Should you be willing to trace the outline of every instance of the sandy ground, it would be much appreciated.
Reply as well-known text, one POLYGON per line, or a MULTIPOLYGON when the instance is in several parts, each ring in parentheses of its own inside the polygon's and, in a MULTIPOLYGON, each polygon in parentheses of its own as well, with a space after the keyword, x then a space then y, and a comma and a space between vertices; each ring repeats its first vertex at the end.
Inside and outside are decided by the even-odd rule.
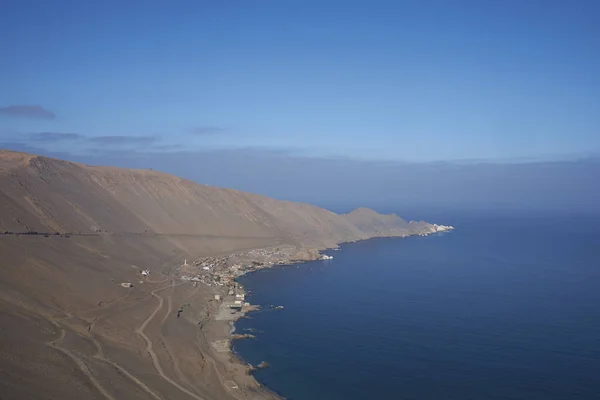
POLYGON ((149 278, 139 274, 142 267, 158 264, 152 252, 140 252, 140 248, 149 249, 149 243, 107 243, 102 245, 89 238, 57 238, 5 237, 0 239, 0 251, 5 266, 0 270, 0 396, 1 400, 20 399, 194 399, 276 399, 275 395, 259 386, 247 368, 228 351, 232 319, 241 314, 232 315, 229 309, 213 299, 217 289, 182 281, 170 275, 178 265, 175 261, 164 262, 160 267, 153 268, 149 278), (133 282, 133 288, 122 288, 119 282, 133 282), (225 343, 224 351, 212 344, 225 343))
MULTIPOLYGON (((182 280, 182 270, 189 271, 190 266, 182 267, 181 258, 194 259, 192 253, 175 246, 169 237, 134 237, 126 238, 15 236, 0 236, 2 263, 0 270, 0 399, 109 399, 205 400, 216 399, 279 399, 276 395, 258 384, 251 374, 250 368, 231 353, 232 323, 253 308, 244 306, 243 312, 232 310, 229 306, 235 299, 227 286, 208 286, 202 283, 182 280), (145 269, 152 270, 148 277, 140 273, 145 269), (123 282, 133 283, 133 287, 122 287, 123 282)), ((262 239, 256 240, 252 251, 247 251, 250 239, 220 247, 218 255, 236 254, 235 258, 224 256, 230 263, 248 263, 255 257, 276 262, 294 252, 276 252, 260 247, 262 239)), ((201 260, 208 256, 214 261, 214 247, 207 247, 207 238, 200 238, 195 244, 190 241, 185 245, 199 250, 201 260)))

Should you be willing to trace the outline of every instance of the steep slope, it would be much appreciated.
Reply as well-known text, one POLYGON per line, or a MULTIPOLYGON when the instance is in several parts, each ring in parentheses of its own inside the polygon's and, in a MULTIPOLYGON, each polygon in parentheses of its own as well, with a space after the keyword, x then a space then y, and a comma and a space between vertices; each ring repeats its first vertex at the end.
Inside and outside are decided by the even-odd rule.
POLYGON ((367 238, 373 236, 409 232, 410 226, 396 215, 381 215, 369 209, 358 209, 347 215, 338 215, 327 210, 306 204, 274 200, 263 196, 201 185, 173 176, 148 170, 130 170, 108 167, 92 167, 60 160, 2 151, 0 175, 0 231, 23 232, 97 233, 95 232, 179 235, 202 235, 224 237, 286 238, 303 244, 317 246, 367 238))
POLYGON ((205 187, 179 178, 151 171, 135 171, 112 168, 98 168, 42 157, 35 157, 28 160, 27 164, 0 173, 0 186, 2 190, 2 213, 0 217, 0 230, 53 232, 92 233, 97 231, 143 233, 143 232, 225 236, 272 236, 274 223, 271 218, 235 191, 205 187))
POLYGON ((359 208, 347 214, 344 217, 363 232, 370 236, 375 236, 380 233, 392 230, 405 230, 409 228, 409 224, 401 218, 394 214, 385 215, 379 214, 370 209, 364 208, 359 208))
POLYGON ((172 273, 185 260, 203 256, 226 255, 245 250, 279 246, 296 249, 303 258, 315 257, 315 251, 344 242, 378 236, 401 236, 435 231, 435 226, 424 223, 407 223, 396 216, 385 216, 363 208, 343 216, 312 205, 275 200, 259 195, 201 185, 161 172, 90 166, 28 154, 0 151, 0 342, 0 370, 10 372, 0 375, 0 392, 3 399, 272 399, 272 395, 258 386, 243 365, 214 349, 212 343, 227 337, 231 326, 225 321, 217 321, 218 305, 213 302, 213 288, 181 283, 172 273), (173 318, 172 310, 186 304, 184 319, 173 318), (144 269, 151 269, 151 277, 145 278, 139 273, 144 269), (133 283, 133 288, 123 288, 120 283, 133 283))

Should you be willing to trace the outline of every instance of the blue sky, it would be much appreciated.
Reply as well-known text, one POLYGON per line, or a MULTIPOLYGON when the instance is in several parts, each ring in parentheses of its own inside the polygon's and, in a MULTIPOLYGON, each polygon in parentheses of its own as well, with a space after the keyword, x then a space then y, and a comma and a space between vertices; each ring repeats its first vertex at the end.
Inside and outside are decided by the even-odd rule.
POLYGON ((420 162, 446 160, 542 160, 594 156, 600 153, 600 26, 597 22, 600 6, 598 1, 290 1, 113 1, 4 1, 0 22, 0 58, 0 139, 4 142, 76 154, 103 151, 163 152, 247 148, 289 152, 296 155, 420 162))
POLYGON ((338 209, 367 205, 383 210, 429 207, 577 210, 600 210, 600 54, 600 2, 594 0, 418 1, 150 1, 4 0, 0 18, 0 147, 94 164, 158 169, 203 183, 252 191, 283 199, 306 201, 338 209))

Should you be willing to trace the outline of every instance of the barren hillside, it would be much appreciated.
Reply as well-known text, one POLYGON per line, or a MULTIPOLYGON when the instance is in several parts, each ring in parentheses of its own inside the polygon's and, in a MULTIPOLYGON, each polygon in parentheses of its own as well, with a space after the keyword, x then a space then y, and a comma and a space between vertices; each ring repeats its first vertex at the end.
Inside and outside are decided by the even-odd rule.
POLYGON ((402 235, 433 232, 433 226, 425 223, 408 224, 397 216, 384 216, 364 208, 343 216, 311 205, 275 200, 253 194, 201 185, 173 176, 153 171, 88 166, 29 154, 0 151, 0 372, 0 391, 2 399, 255 399, 272 398, 271 394, 259 387, 243 366, 228 356, 217 352, 208 344, 221 337, 227 337, 229 325, 214 319, 213 288, 182 283, 173 273, 185 259, 224 254, 272 246, 292 246, 300 251, 330 247, 338 243, 385 235, 402 235), (172 310, 186 303, 189 309, 182 320, 172 318, 172 310), (151 269, 151 277, 141 279, 141 269, 151 269), (122 282, 134 282, 133 288, 122 288, 122 282))

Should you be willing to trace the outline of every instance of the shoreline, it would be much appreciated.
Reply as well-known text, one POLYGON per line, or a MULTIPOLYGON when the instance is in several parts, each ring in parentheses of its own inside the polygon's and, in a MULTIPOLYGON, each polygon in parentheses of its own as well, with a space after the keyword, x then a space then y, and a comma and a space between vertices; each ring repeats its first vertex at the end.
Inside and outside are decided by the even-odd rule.
MULTIPOLYGON (((213 323, 225 325, 226 329, 226 334, 213 337, 211 343, 212 351, 215 352, 214 343, 226 343, 226 354, 228 362, 236 365, 242 369, 244 373, 244 377, 238 375, 237 378, 241 380, 247 379, 251 379, 256 387, 256 391, 252 391, 259 397, 253 397, 256 399, 283 400, 287 399, 283 395, 274 391, 257 380, 253 373, 258 367, 251 364, 243 358, 241 354, 237 353, 234 349, 234 342, 238 340, 252 340, 252 338, 246 337, 234 337, 237 336, 235 323, 242 318, 246 318, 249 313, 260 310, 260 306, 252 305, 233 315, 231 319, 219 319, 219 315, 228 303, 224 303, 207 313, 207 319, 211 319, 213 323)), ((267 268, 282 267, 286 267, 301 264, 312 261, 317 261, 320 259, 316 258, 311 260, 290 260, 286 262, 281 262, 270 266, 267 268)), ((240 290, 247 294, 245 288, 236 279, 248 274, 257 272, 264 268, 254 268, 256 269, 247 270, 235 278, 235 283, 240 290)), ((213 294, 222 295, 226 291, 212 289, 213 294)), ((247 395, 248 393, 246 389, 241 390, 247 395)), ((228 363, 222 360, 223 365, 228 363)), ((199 328, 202 332, 203 327, 199 328)), ((236 377, 233 378, 235 383, 236 377)), ((205 336, 210 337, 210 334, 205 336)))
POLYGON ((245 386, 239 393, 247 395, 251 391, 263 399, 286 399, 258 381, 252 372, 259 368, 250 364, 233 350, 233 341, 249 339, 248 335, 236 337, 235 322, 250 313, 259 310, 260 306, 252 305, 246 301, 245 296, 247 292, 237 279, 242 276, 268 268, 298 265, 313 261, 323 260, 323 251, 337 251, 344 244, 379 238, 403 238, 411 236, 425 236, 454 230, 453 226, 443 226, 433 225, 434 231, 421 233, 380 235, 350 242, 338 243, 333 246, 318 248, 298 248, 292 245, 287 245, 259 248, 220 257, 202 257, 189 264, 187 262, 178 269, 180 280, 190 282, 195 286, 200 284, 207 287, 217 303, 207 309, 206 320, 210 323, 220 325, 226 329, 217 329, 221 334, 213 334, 204 328, 204 323, 200 328, 208 341, 215 360, 227 367, 234 366, 239 372, 233 372, 233 380, 236 389, 240 389, 240 382, 251 380, 254 387, 245 386), (202 272, 191 278, 189 274, 193 268, 202 272))

